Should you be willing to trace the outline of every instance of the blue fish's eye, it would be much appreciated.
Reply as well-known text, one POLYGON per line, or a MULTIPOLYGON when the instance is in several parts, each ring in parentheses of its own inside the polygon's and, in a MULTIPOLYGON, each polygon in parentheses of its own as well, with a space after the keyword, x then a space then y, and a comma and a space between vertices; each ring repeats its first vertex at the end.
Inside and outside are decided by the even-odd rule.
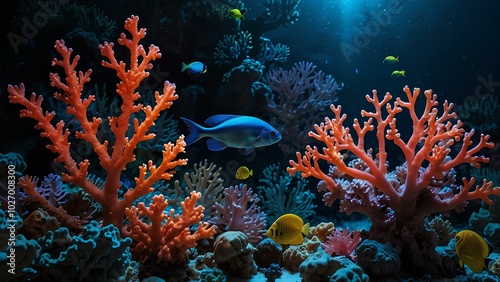
POLYGON ((270 136, 272 137, 276 136, 276 132, 274 131, 270 131, 270 136))

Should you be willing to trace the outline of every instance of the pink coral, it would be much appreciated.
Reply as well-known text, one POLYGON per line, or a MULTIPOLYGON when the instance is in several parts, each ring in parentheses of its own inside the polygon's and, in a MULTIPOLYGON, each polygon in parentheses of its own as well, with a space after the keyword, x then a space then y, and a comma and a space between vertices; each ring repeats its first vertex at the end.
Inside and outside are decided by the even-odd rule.
POLYGON ((240 231, 247 235, 250 243, 254 244, 260 241, 265 232, 266 222, 266 217, 264 213, 260 211, 260 207, 256 204, 260 201, 257 195, 252 193, 252 188, 248 189, 246 184, 239 186, 232 186, 224 190, 224 195, 225 197, 221 203, 216 203, 215 206, 216 213, 214 217, 209 220, 209 222, 215 224, 224 231, 240 231))
POLYGON ((349 228, 344 230, 338 229, 332 232, 327 238, 326 242, 322 246, 323 248, 328 254, 343 255, 350 258, 355 261, 356 259, 355 250, 362 240, 361 236, 359 231, 349 231, 349 228))

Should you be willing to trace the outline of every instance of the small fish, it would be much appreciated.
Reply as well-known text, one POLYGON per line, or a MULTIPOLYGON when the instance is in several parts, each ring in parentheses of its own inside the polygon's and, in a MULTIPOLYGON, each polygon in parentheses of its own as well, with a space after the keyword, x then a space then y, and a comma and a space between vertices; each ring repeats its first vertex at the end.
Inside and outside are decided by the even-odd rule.
POLYGON ((187 70, 192 73, 197 74, 202 74, 206 73, 207 69, 207 66, 201 62, 196 61, 189 64, 184 64, 186 63, 182 62, 182 68, 181 72, 183 72, 187 70))
POLYGON ((266 122, 257 118, 249 116, 220 114, 209 117, 205 122, 210 128, 201 126, 194 122, 185 118, 181 118, 187 126, 190 133, 184 140, 189 145, 204 137, 211 137, 207 141, 208 148, 212 151, 220 151, 228 147, 245 149, 245 155, 249 154, 257 147, 262 147, 274 144, 281 140, 282 136, 278 131, 266 122))
POLYGON ((457 254, 460 259, 459 264, 462 269, 464 262, 474 273, 480 273, 485 267, 485 258, 488 256, 489 252, 488 246, 484 239, 478 234, 470 230, 464 230, 455 235, 456 245, 456 250, 457 254))
POLYGON ((245 9, 233 9, 229 11, 229 14, 232 18, 237 19, 244 19, 244 14, 245 14, 247 10, 245 9))
POLYGON ((310 226, 309 223, 304 225, 303 220, 298 216, 294 214, 285 214, 278 218, 269 228, 266 233, 267 236, 276 242, 280 244, 291 244, 295 245, 302 244, 304 240, 302 235, 308 235, 310 226))
POLYGON ((389 56, 387 56, 383 61, 383 63, 388 62, 386 63, 392 64, 396 62, 399 62, 399 57, 389 56))
POLYGON ((253 176, 253 171, 249 169, 245 166, 240 166, 236 172, 235 178, 239 180, 244 180, 248 178, 249 176, 253 176))
POLYGON ((405 71, 403 70, 400 71, 396 70, 392 72, 391 77, 398 77, 403 76, 404 78, 405 74, 405 71))

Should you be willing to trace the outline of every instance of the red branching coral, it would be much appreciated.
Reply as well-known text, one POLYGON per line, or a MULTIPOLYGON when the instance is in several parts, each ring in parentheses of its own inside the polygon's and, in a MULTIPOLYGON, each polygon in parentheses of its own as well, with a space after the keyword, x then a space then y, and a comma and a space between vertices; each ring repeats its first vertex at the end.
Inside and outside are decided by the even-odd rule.
POLYGON ((141 201, 137 207, 126 208, 125 213, 130 224, 125 232, 137 243, 131 250, 141 256, 141 260, 145 260, 149 256, 157 256, 157 264, 161 261, 176 262, 183 260, 187 257, 186 250, 197 245, 196 241, 203 238, 210 238, 216 233, 215 226, 208 227, 209 223, 202 223, 204 206, 196 206, 196 202, 201 196, 201 194, 193 191, 191 197, 187 197, 181 204, 182 210, 182 215, 178 214, 174 216, 174 209, 171 209, 169 214, 162 213, 168 206, 168 200, 165 200, 163 195, 157 195, 153 197, 153 201, 147 208, 141 201), (197 230, 192 234, 190 228, 193 224, 198 224, 197 230), (149 219, 150 225, 140 219, 146 217, 149 219))

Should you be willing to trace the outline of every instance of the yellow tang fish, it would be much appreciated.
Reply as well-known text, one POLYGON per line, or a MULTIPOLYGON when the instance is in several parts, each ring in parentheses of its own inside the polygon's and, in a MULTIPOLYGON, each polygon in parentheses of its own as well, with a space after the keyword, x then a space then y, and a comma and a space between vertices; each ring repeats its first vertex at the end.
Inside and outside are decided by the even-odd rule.
POLYGON ((229 14, 232 18, 237 19, 244 19, 243 15, 245 14, 247 10, 245 9, 233 9, 229 11, 229 14))
POLYGON ((459 265, 462 269, 464 262, 474 273, 480 273, 485 267, 485 258, 488 256, 489 252, 488 246, 484 239, 478 234, 470 230, 464 230, 455 235, 456 245, 456 250, 457 254, 460 259, 459 265))
POLYGON ((298 216, 294 214, 285 214, 280 217, 271 225, 266 234, 270 238, 276 242, 280 244, 294 244, 292 245, 302 244, 304 240, 302 234, 307 235, 309 232, 310 225, 308 223, 304 225, 303 220, 298 216))
POLYGON ((404 78, 405 74, 405 71, 403 70, 400 71, 396 70, 392 72, 391 77, 398 77, 403 76, 404 78))
POLYGON ((248 178, 249 176, 253 176, 253 171, 249 169, 245 166, 240 166, 236 172, 235 178, 239 180, 244 180, 248 178))
POLYGON ((388 62, 386 63, 392 64, 396 62, 399 62, 399 57, 389 56, 387 56, 383 61, 383 63, 388 62))

